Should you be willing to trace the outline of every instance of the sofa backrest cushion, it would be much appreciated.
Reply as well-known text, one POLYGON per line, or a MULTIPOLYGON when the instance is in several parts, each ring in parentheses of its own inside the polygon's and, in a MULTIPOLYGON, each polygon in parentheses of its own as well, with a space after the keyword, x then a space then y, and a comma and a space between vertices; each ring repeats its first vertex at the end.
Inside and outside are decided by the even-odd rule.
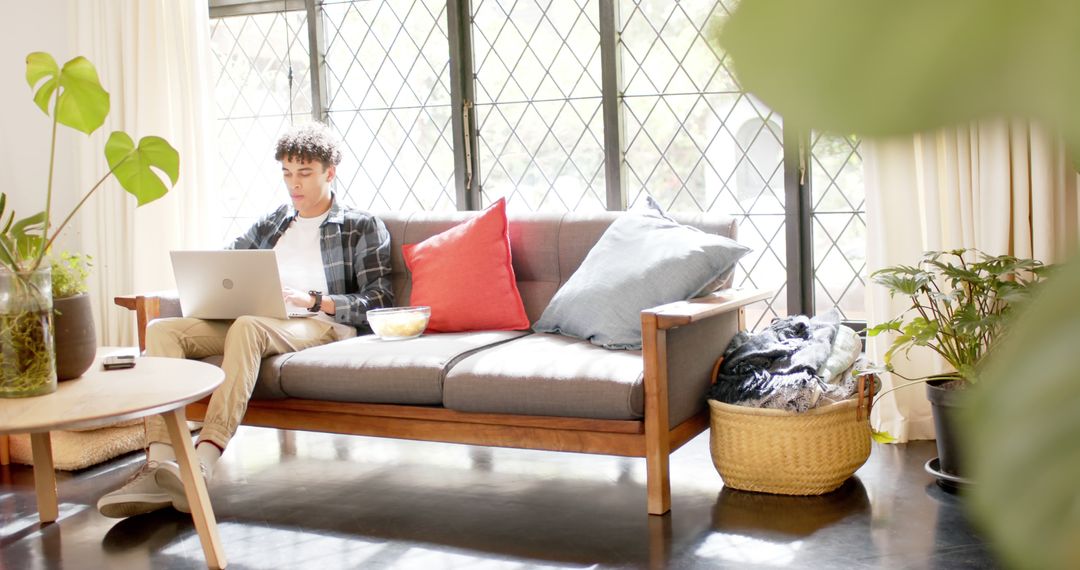
MULTIPOLYGON (((512 261, 520 295, 530 322, 538 320, 557 290, 568 280, 611 223, 626 212, 603 211, 586 213, 554 213, 508 214, 512 261)), ((391 259, 395 306, 408 305, 411 293, 411 281, 402 253, 402 244, 417 243, 475 216, 478 212, 456 212, 376 212, 391 234, 391 259)), ((712 213, 671 215, 675 220, 708 232, 735 239, 737 226, 733 217, 712 213)))
POLYGON ((631 214, 620 218, 613 222, 571 277, 557 293, 533 328, 537 332, 558 333, 586 340, 604 348, 640 350, 642 345, 641 311, 664 304, 688 299, 699 294, 731 272, 737 261, 750 250, 729 238, 701 231, 658 215, 631 214))
POLYGON ((526 330, 530 324, 523 307, 512 266, 504 198, 500 199, 479 215, 418 243, 402 245, 402 253, 412 278, 411 305, 431 306, 431 316, 428 325, 428 332, 455 332, 479 330, 526 330))

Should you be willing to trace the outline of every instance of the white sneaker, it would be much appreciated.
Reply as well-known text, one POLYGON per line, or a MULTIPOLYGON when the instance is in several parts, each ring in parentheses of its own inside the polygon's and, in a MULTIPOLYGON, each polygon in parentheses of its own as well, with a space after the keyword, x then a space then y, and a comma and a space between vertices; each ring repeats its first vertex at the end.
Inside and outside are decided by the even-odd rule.
MULTIPOLYGON (((174 461, 164 461, 158 468, 155 475, 156 483, 168 496, 174 509, 184 513, 191 513, 187 496, 184 489, 183 482, 178 463, 174 461)), ((205 484, 209 477, 207 466, 199 461, 200 472, 205 484)))
POLYGON ((113 518, 123 518, 151 512, 170 506, 172 502, 172 497, 157 484, 155 475, 161 465, 155 461, 148 461, 120 488, 101 497, 96 506, 102 515, 113 518))

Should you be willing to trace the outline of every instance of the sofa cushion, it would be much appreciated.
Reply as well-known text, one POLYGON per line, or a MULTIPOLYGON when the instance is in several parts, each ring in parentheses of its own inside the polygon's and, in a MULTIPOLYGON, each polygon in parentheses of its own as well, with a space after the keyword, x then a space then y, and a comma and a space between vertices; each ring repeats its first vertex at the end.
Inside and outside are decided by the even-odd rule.
POLYGON ((643 417, 643 367, 641 353, 637 351, 612 351, 597 347, 585 341, 552 334, 534 334, 473 354, 452 367, 443 385, 443 405, 447 408, 460 411, 609 419, 637 419, 643 417))
MULTIPOLYGON (((270 356, 262 360, 251 399, 261 399, 265 400, 276 399, 283 399, 289 396, 281 389, 281 366, 297 353, 287 353, 270 356)), ((220 367, 223 359, 223 355, 212 355, 201 360, 220 367)))
POLYGON ((454 363, 478 350, 526 335, 528 331, 487 331, 483 332, 434 334, 403 341, 383 341, 371 334, 307 349, 294 354, 286 363, 281 372, 281 389, 290 397, 332 401, 403 404, 439 404, 442 400, 445 373, 454 363))
POLYGON ((614 221, 604 233, 577 270, 559 290, 533 328, 538 332, 558 333, 584 339, 603 347, 617 349, 641 349, 641 311, 655 306, 691 298, 732 270, 736 263, 750 249, 728 238, 699 230, 656 215, 627 214, 614 221))
POLYGON ((402 249, 405 261, 412 274, 412 287, 410 304, 431 306, 431 314, 428 330, 432 332, 452 332, 482 330, 520 330, 529 328, 529 324, 516 283, 511 257, 508 227, 505 211, 505 200, 501 199, 486 210, 470 220, 416 244, 405 244, 402 249))

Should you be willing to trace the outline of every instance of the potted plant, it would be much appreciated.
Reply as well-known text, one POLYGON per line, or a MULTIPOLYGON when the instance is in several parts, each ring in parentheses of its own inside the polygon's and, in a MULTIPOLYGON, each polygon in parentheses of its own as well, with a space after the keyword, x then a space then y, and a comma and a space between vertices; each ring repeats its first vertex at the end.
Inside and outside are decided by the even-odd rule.
POLYGON ((891 296, 902 295, 910 298, 911 306, 896 318, 873 327, 866 333, 872 337, 887 331, 897 334, 885 355, 884 370, 911 382, 925 382, 933 413, 939 457, 936 471, 954 482, 964 477, 965 472, 958 459, 954 414, 964 388, 978 380, 986 357, 1007 333, 1008 318, 1015 309, 1026 301, 1051 268, 1034 259, 1020 259, 1009 255, 991 256, 973 249, 926 252, 916 266, 899 265, 883 268, 871 274, 871 279, 889 290, 891 296), (940 355, 952 370, 923 378, 908 378, 896 372, 891 361, 901 349, 906 354, 915 346, 927 347, 940 355))
POLYGON ((50 260, 52 288, 57 380, 62 381, 80 377, 92 364, 96 354, 97 343, 87 282, 91 265, 91 256, 84 254, 64 252, 58 256, 52 256, 50 260))
POLYGON ((57 226, 52 225, 53 173, 56 161, 57 126, 62 124, 89 135, 102 125, 109 112, 109 95, 100 84, 96 70, 85 57, 76 57, 60 67, 52 56, 42 51, 27 55, 26 79, 33 92, 33 101, 52 121, 44 210, 23 218, 16 218, 15 212, 6 212, 6 195, 0 194, 0 397, 25 397, 55 391, 56 383, 50 265, 42 263, 52 244, 80 207, 113 175, 124 189, 135 196, 140 206, 165 195, 169 189, 153 168, 165 174, 171 187, 175 185, 179 174, 178 152, 161 137, 143 137, 136 145, 129 135, 121 131, 112 132, 103 150, 110 171, 88 190, 57 226))

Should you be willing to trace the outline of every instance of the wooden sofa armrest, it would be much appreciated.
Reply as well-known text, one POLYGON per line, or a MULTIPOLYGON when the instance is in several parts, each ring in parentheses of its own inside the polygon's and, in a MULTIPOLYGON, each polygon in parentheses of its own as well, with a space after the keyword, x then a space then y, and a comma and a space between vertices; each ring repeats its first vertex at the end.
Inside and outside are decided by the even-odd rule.
POLYGON ((114 303, 119 306, 134 311, 136 315, 139 348, 140 352, 145 350, 145 341, 146 327, 149 322, 161 315, 161 299, 170 296, 171 292, 155 292, 143 295, 139 294, 118 295, 114 297, 114 303))
POLYGON ((743 306, 772 297, 776 291, 751 289, 725 289, 700 298, 663 305, 642 311, 642 353, 644 369, 644 419, 646 438, 647 481, 649 513, 662 514, 670 510, 670 484, 668 473, 669 456, 671 451, 708 427, 708 414, 704 410, 676 426, 671 426, 670 394, 672 390, 682 399, 693 397, 704 401, 705 377, 714 360, 711 356, 695 363, 702 371, 699 376, 696 372, 669 379, 669 353, 678 351, 680 346, 669 344, 669 334, 675 339, 701 333, 699 329, 709 330, 716 324, 725 331, 711 339, 719 352, 736 330, 745 328, 743 306), (723 317, 718 321, 703 322, 713 317, 723 317), (732 321, 731 312, 737 312, 737 317, 732 321))
POLYGON ((777 291, 764 289, 723 289, 702 297, 671 303, 648 309, 642 313, 655 314, 657 330, 665 330, 692 323, 739 308, 752 303, 773 297, 777 291))

